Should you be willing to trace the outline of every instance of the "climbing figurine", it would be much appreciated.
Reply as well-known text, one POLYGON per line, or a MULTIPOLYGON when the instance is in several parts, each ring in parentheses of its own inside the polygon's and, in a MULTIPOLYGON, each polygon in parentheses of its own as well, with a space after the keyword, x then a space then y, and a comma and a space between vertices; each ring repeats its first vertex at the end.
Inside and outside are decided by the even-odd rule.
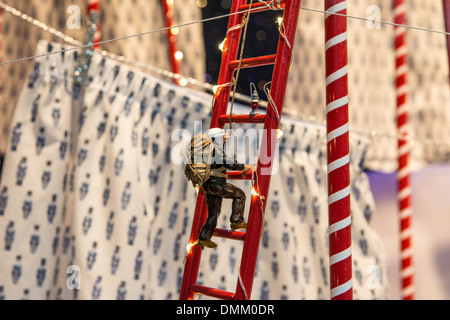
POLYGON ((244 176, 248 171, 253 171, 253 166, 242 164, 226 156, 224 149, 224 144, 227 138, 228 138, 224 129, 214 128, 209 130, 204 134, 200 134, 193 137, 189 148, 185 155, 186 164, 185 169, 185 175, 192 183, 196 188, 201 187, 205 193, 208 213, 207 219, 200 232, 198 242, 199 246, 213 248, 218 247, 211 239, 216 227, 221 208, 223 198, 232 199, 232 210, 230 218, 230 227, 234 230, 247 228, 247 224, 244 220, 244 212, 246 197, 244 191, 231 184, 227 183, 228 176, 226 170, 241 171, 244 176))

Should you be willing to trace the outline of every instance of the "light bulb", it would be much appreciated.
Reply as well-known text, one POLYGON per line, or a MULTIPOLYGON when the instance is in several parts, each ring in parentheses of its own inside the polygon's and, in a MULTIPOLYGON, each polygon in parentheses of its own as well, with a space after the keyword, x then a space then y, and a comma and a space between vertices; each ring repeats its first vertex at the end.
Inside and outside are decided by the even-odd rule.
POLYGON ((277 139, 280 140, 282 138, 283 134, 284 134, 282 130, 278 129, 277 132, 277 139))
POLYGON ((223 51, 224 49, 224 47, 226 40, 225 38, 219 45, 218 47, 220 51, 223 51))
POLYGON ((194 247, 197 243, 198 245, 198 241, 193 242, 195 243, 189 243, 186 247, 186 251, 187 255, 189 255, 192 249, 192 247, 194 247))
POLYGON ((175 59, 179 61, 181 61, 183 59, 184 55, 182 51, 176 51, 175 54, 175 59))

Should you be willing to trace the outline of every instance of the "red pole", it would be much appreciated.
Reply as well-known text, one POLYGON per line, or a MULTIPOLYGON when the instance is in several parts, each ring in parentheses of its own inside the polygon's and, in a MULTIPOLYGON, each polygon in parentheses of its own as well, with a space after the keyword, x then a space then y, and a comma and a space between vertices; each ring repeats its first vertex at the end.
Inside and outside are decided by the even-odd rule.
MULTIPOLYGON (((100 8, 101 8, 100 4, 100 0, 88 0, 88 16, 89 16, 93 13, 101 14, 100 13, 100 8)), ((97 29, 94 36, 94 43, 97 43, 101 41, 101 37, 100 20, 99 21, 97 24, 97 29)), ((99 49, 100 47, 100 45, 94 45, 94 49, 99 49)))
MULTIPOLYGON (((328 190, 329 222, 330 285, 330 296, 332 300, 353 300, 352 271, 352 250, 351 227, 350 194, 349 137, 348 98, 348 63, 347 40, 347 18, 342 16, 327 14, 325 19, 326 81, 327 127, 328 190)), ((325 0, 325 10, 332 13, 347 14, 346 0, 325 0)))
MULTIPOLYGON (((414 299, 413 266, 412 243, 412 220, 411 197, 409 160, 409 144, 408 137, 409 133, 407 100, 408 96, 407 81, 408 61, 406 40, 407 40, 406 30, 404 27, 394 26, 395 36, 396 76, 397 110, 397 123, 399 139, 398 140, 398 171, 397 175, 398 183, 398 195, 401 243, 401 267, 402 297, 405 301, 414 299)), ((394 22, 402 25, 406 24, 406 5, 404 0, 393 0, 394 22)))
MULTIPOLYGON (((194 245, 197 240, 202 227, 206 220, 208 214, 205 195, 201 187, 199 192, 193 220, 189 244, 190 250, 185 259, 185 267, 182 285, 179 298, 181 300, 192 300, 194 296, 190 287, 196 283, 200 264, 202 250, 200 246, 194 245)), ((219 76, 218 85, 223 85, 232 81, 232 74, 229 70, 229 62, 237 58, 238 51, 241 34, 241 28, 233 28, 242 22, 243 16, 242 14, 230 16, 228 27, 229 32, 226 43, 224 45, 221 70, 219 76)), ((215 93, 215 103, 211 120, 210 128, 216 128, 221 126, 219 119, 220 115, 226 114, 230 93, 230 87, 223 86, 215 93), (219 95, 220 90, 226 90, 224 95, 219 95)), ((232 4, 231 12, 236 12, 241 5, 245 4, 247 0, 235 0, 232 4)), ((165 0, 162 1, 164 5, 165 0)))
MULTIPOLYGON (((176 74, 181 74, 180 62, 182 58, 182 53, 178 50, 177 43, 177 29, 173 29, 174 23, 173 19, 174 11, 173 0, 161 0, 162 8, 163 6, 164 15, 166 23, 166 27, 169 28, 167 35, 168 35, 169 55, 172 68, 172 72, 176 74)), ((175 78, 174 82, 180 85, 180 81, 175 78)))
MULTIPOLYGON (((450 32, 450 0, 442 0, 443 2, 444 19, 445 23, 446 32, 450 32)), ((450 36, 448 35, 446 36, 447 40, 447 48, 449 64, 449 70, 450 68, 450 36)), ((449 73, 449 79, 450 77, 450 71, 449 73)))

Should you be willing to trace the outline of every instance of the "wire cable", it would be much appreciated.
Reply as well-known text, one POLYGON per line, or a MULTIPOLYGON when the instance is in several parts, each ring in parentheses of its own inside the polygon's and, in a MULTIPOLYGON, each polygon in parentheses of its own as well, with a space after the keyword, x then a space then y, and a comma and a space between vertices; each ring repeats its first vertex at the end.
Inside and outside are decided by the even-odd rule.
MULTIPOLYGON (((234 13, 230 13, 180 24, 168 27, 165 27, 139 33, 97 42, 94 42, 93 45, 101 45, 128 39, 167 31, 176 28, 180 28, 196 24, 208 22, 230 17, 230 16, 247 13, 258 9, 251 9, 242 11, 234 13)), ((352 19, 377 23, 393 26, 402 27, 409 29, 445 35, 450 36, 450 32, 421 27, 414 26, 403 24, 399 24, 382 20, 378 20, 361 17, 345 14, 336 13, 323 10, 301 7, 300 9, 302 10, 330 15, 337 15, 352 19)), ((46 26, 44 23, 32 18, 16 9, 7 5, 0 1, 0 8, 34 24, 44 30, 60 36, 64 41, 68 41, 70 37, 64 37, 62 33, 51 27, 46 26)), ((0 66, 30 60, 37 58, 45 57, 52 54, 58 54, 69 51, 85 48, 92 45, 77 45, 75 48, 71 48, 45 54, 31 56, 12 60, 0 63, 0 66)))
MULTIPOLYGON (((79 41, 18 10, 0 1, 0 8, 28 22, 34 26, 59 38, 65 42, 75 46, 73 47, 38 55, 16 59, 0 63, 0 66, 46 57, 55 54, 59 54, 84 48, 93 46, 97 44, 102 44, 165 31, 175 28, 183 27, 200 23, 212 21, 229 17, 235 14, 243 14, 248 12, 248 9, 242 12, 232 13, 222 15, 163 28, 128 36, 103 41, 88 45, 84 45, 79 41)), ((213 92, 217 89, 217 86, 197 80, 193 78, 184 76, 153 66, 140 62, 128 60, 123 56, 118 55, 102 50, 102 55, 107 56, 113 59, 169 78, 184 79, 188 83, 203 89, 213 92)), ((385 137, 395 139, 403 139, 412 140, 416 142, 437 147, 444 147, 450 151, 450 144, 443 141, 429 139, 410 136, 406 138, 390 132, 379 130, 353 127, 351 130, 369 138, 380 137, 385 137)), ((301 10, 325 14, 333 14, 353 19, 394 26, 404 27, 409 29, 446 35, 450 36, 449 32, 407 25, 403 25, 381 20, 377 20, 355 16, 329 12, 323 10, 300 7, 301 10)), ((314 123, 323 127, 323 123, 313 116, 307 116, 286 106, 282 110, 291 116, 300 120, 314 123)), ((236 99, 245 102, 250 102, 250 97, 240 93, 235 94, 236 99)), ((260 101, 260 107, 267 108, 269 104, 265 101, 260 101)))

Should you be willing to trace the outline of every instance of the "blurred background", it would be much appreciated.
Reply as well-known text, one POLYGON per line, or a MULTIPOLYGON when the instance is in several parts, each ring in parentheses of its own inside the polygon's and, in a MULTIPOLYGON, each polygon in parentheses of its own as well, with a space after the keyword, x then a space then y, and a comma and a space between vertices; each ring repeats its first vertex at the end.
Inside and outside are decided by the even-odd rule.
MULTIPOLYGON (((414 225, 414 240, 417 299, 450 299, 450 214, 450 199, 447 195, 450 189, 450 101, 448 75, 448 57, 445 35, 408 29, 410 97, 412 138, 412 181, 414 225)), ((379 29, 369 29, 365 21, 349 19, 349 79, 352 134, 361 135, 372 142, 365 159, 367 172, 376 207, 370 222, 383 242, 389 264, 390 297, 397 300, 400 296, 399 263, 399 246, 396 185, 396 145, 393 32, 392 26, 382 24, 379 29)), ((286 99, 287 109, 297 112, 298 118, 315 124, 324 124, 324 96, 323 13, 301 10, 293 62, 286 99)), ((219 46, 226 34, 227 18, 180 28, 177 40, 184 57, 181 63, 183 75, 216 85, 220 67, 221 53, 219 46)), ((116 0, 104 0, 102 4, 102 39, 110 39, 159 28, 164 25, 159 0, 150 3, 146 0, 127 2, 116 0)), ((12 14, 3 12, 2 16, 3 26, 2 60, 7 61, 35 54, 37 42, 42 39, 61 41, 12 14)), ((69 30, 66 25, 67 7, 75 4, 84 9, 87 2, 83 0, 34 0, 30 1, 10 0, 5 3, 83 42, 86 15, 83 11, 82 30, 69 30)), ((166 70, 170 70, 166 34, 162 33, 108 44, 102 47, 110 52, 166 70)), ((32 61, 2 66, 2 86, 0 153, 3 158, 11 129, 10 124, 19 95, 33 66, 32 61)), ((278 35, 276 22, 279 11, 253 15, 248 27, 244 58, 275 53, 278 35)), ((175 0, 175 23, 179 24, 222 15, 229 13, 232 0, 175 0)), ((444 31, 445 27, 441 0, 409 0, 407 4, 409 25, 444 31)), ((266 100, 263 87, 270 78, 272 67, 263 67, 255 69, 242 69, 238 81, 237 92, 249 96, 251 82, 256 85, 261 99, 266 100)), ((375 4, 380 10, 380 20, 392 21, 392 9, 390 0, 348 1, 350 15, 367 18, 373 13, 367 9, 375 4)), ((323 10, 323 0, 303 0, 302 7, 323 10)))

